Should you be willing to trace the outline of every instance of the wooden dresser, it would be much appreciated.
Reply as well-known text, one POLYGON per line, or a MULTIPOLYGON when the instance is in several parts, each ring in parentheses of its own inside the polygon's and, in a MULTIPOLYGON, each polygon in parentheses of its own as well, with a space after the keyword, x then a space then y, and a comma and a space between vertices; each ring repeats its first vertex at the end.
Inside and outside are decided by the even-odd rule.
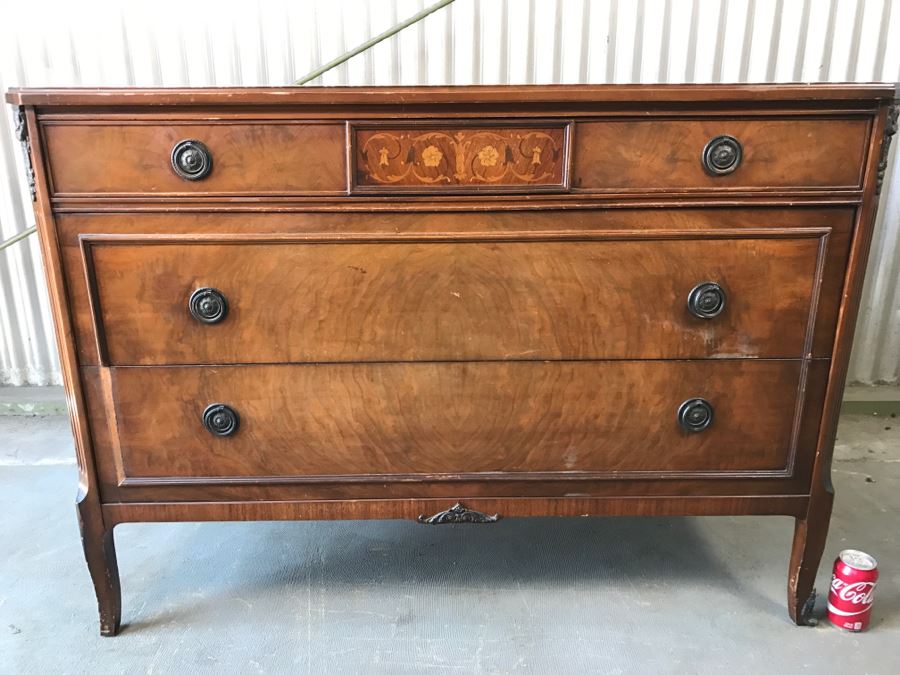
POLYGON ((830 457, 880 185, 897 120, 893 88, 881 85, 425 87, 421 88, 97 89, 11 90, 31 178, 80 470, 77 503, 86 557, 99 600, 101 633, 116 634, 122 606, 112 530, 119 523, 145 521, 409 518, 426 523, 491 522, 499 516, 786 514, 796 519, 788 582, 788 613, 799 625, 808 619, 832 504, 830 457))

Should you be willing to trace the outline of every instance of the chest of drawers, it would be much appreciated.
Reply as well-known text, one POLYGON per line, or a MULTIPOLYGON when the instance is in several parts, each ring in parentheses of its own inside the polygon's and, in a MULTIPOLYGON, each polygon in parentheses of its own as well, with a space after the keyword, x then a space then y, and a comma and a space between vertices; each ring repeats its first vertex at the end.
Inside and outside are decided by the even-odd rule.
POLYGON ((12 90, 30 175, 81 474, 76 506, 105 636, 117 633, 122 612, 112 530, 119 523, 143 521, 414 518, 426 523, 491 522, 498 517, 549 515, 788 515, 797 519, 788 580, 788 610, 797 624, 806 622, 833 501, 828 468, 881 179, 897 117, 891 88, 878 85, 776 86, 578 86, 368 89, 12 90))

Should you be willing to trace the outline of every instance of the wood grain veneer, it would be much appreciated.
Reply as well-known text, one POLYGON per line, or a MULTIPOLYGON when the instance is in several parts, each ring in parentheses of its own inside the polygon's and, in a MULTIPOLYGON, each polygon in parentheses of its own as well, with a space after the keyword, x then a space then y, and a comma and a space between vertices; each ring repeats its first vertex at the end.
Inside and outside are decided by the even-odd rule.
POLYGON ((670 234, 678 240, 639 233, 610 235, 580 234, 571 239, 443 241, 373 242, 205 237, 191 242, 180 238, 84 239, 99 350, 108 365, 156 365, 246 362, 250 352, 254 362, 434 361, 537 359, 600 359, 742 357, 801 358, 808 349, 828 231, 796 229, 782 233, 759 231, 670 234), (714 322, 691 315, 685 302, 692 287, 709 278, 721 283, 727 294, 727 310, 714 322), (219 289, 228 300, 228 316, 218 325, 199 324, 186 310, 191 291, 201 285, 219 289), (784 332, 784 324, 798 329, 784 332))
POLYGON ((324 479, 384 481, 417 478, 600 478, 642 477, 789 474, 792 467, 802 367, 798 360, 740 360, 709 363, 683 361, 345 364, 292 366, 245 366, 229 368, 115 368, 112 387, 117 403, 116 423, 125 480, 134 485, 141 478, 192 478, 201 485, 206 477, 303 481, 324 479), (674 422, 679 403, 700 393, 715 405, 716 422, 708 433, 686 433, 674 422), (207 404, 219 401, 233 405, 240 415, 240 430, 233 438, 211 439, 199 420, 207 404))
POLYGON ((578 150, 573 169, 573 186, 581 191, 634 191, 645 193, 662 190, 748 190, 769 191, 786 188, 860 188, 871 118, 841 119, 743 119, 730 117, 713 119, 585 122, 577 127, 578 150), (700 167, 698 152, 710 138, 724 134, 739 138, 743 151, 742 168, 726 175, 711 175, 700 167), (845 162, 830 161, 835 157, 843 157, 845 162))
POLYGON ((248 193, 340 194, 346 190, 346 172, 339 150, 344 142, 345 129, 342 124, 286 123, 273 124, 185 123, 168 125, 140 124, 48 123, 41 128, 49 157, 49 171, 53 194, 123 195, 128 194, 190 194, 195 192, 248 193), (177 176, 170 168, 171 147, 180 140, 198 138, 215 152, 213 171, 205 182, 190 183, 177 176))

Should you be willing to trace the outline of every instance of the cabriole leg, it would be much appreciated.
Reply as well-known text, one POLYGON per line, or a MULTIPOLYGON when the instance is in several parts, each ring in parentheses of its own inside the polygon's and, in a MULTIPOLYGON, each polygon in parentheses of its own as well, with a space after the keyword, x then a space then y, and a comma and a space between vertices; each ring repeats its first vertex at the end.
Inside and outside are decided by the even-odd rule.
POLYGON ((811 616, 815 599, 815 579, 825 547, 834 494, 830 491, 823 491, 811 499, 806 517, 796 519, 790 563, 788 585, 788 609, 791 619, 798 625, 815 625, 816 620, 811 616))
POLYGON ((121 590, 112 528, 105 527, 94 506, 81 501, 77 508, 84 552, 97 597, 100 620, 100 633, 104 636, 114 636, 119 632, 121 616, 121 590))

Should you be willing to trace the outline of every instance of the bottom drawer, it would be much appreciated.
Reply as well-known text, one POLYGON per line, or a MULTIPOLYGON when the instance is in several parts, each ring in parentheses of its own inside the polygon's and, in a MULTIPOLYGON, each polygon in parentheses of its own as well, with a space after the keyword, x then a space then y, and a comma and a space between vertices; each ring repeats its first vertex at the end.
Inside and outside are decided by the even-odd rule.
POLYGON ((427 363, 197 367, 116 368, 111 370, 120 474, 124 485, 261 480, 288 481, 370 481, 490 478, 589 478, 788 475, 792 466, 799 427, 802 363, 788 360, 734 361, 535 362, 427 363), (701 402, 682 411, 683 402, 702 398, 711 406, 712 422, 703 430, 685 430, 678 412, 699 428, 710 411, 701 402), (223 409, 208 415, 211 429, 225 433, 236 423, 232 434, 218 437, 204 425, 204 413, 211 404, 223 404, 236 413, 236 421, 223 409))

